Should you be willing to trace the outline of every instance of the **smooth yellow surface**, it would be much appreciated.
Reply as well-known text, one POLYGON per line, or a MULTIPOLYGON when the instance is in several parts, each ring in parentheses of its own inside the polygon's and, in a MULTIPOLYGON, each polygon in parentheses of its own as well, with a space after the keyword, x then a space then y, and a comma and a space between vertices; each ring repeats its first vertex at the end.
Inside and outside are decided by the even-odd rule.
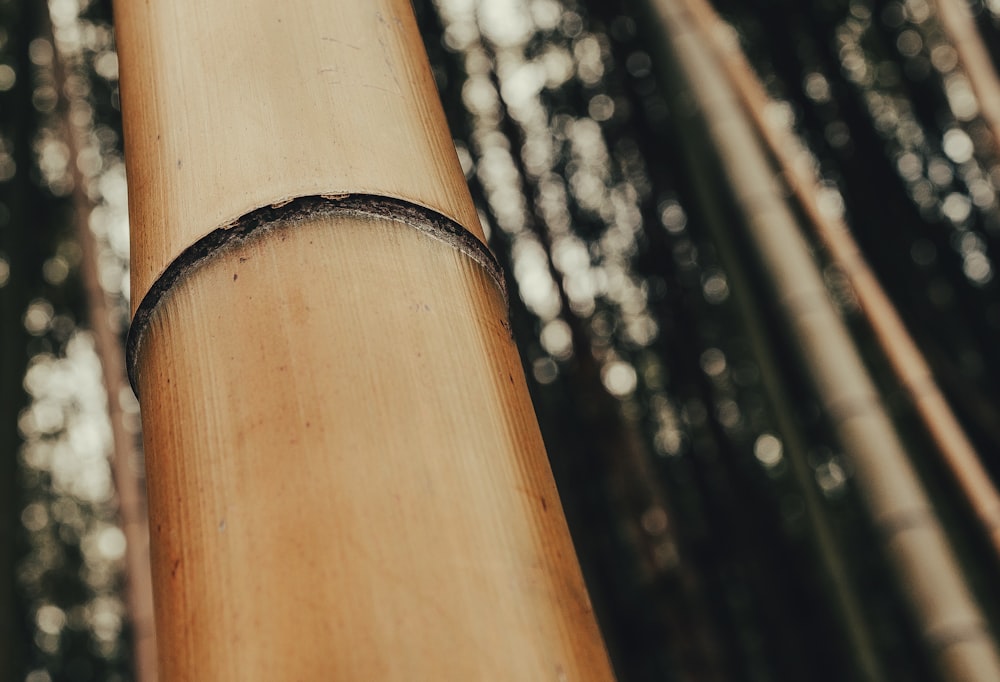
POLYGON ((351 193, 368 193, 400 198, 437 210, 483 238, 453 145, 408 0, 276 2, 272 0, 176 0, 149 2, 124 0, 114 3, 118 45, 122 68, 122 99, 132 222, 139 227, 132 240, 132 312, 166 266, 198 238, 252 210, 300 196, 351 193))
POLYGON ((275 228, 224 252, 183 279, 156 309, 138 359, 150 496, 154 572, 163 679, 262 682, 286 680, 609 680, 612 676, 569 539, 498 288, 483 268, 453 248, 403 224, 365 217, 325 218, 307 224, 275 228))

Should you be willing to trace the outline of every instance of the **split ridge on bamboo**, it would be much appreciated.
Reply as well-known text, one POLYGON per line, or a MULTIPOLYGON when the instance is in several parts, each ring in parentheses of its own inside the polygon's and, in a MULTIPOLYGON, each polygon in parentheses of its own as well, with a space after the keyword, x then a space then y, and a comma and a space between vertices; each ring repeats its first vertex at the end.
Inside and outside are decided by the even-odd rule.
POLYGON ((150 3, 116 2, 133 238, 133 326, 130 337, 130 372, 142 402, 161 675, 170 680, 613 679, 565 523, 509 328, 502 276, 488 250, 448 131, 409 1, 275 3, 270 0, 150 3))

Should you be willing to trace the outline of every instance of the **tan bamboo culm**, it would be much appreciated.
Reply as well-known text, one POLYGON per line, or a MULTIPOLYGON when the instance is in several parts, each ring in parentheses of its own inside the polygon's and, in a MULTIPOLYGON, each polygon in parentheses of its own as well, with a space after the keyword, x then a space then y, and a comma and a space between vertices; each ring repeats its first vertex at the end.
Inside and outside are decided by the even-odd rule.
POLYGON ((133 321, 129 367, 141 400, 147 464, 156 615, 162 679, 216 681, 479 679, 613 680, 577 564, 507 322, 502 277, 489 254, 444 119, 410 5, 406 0, 274 2, 270 0, 143 2, 116 1, 133 237, 133 321))

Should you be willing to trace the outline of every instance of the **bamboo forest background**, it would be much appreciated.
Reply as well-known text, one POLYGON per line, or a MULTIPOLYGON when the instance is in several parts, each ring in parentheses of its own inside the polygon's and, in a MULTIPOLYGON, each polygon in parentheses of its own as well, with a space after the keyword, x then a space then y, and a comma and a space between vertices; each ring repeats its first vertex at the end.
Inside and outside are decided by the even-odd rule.
MULTIPOLYGON (((912 593, 896 571, 860 473, 866 466, 845 442, 781 302, 784 295, 747 236, 750 222, 738 176, 727 173, 720 139, 702 130, 710 112, 700 89, 736 87, 737 71, 714 70, 723 85, 687 78, 673 48, 685 38, 654 19, 653 0, 417 0, 416 10, 459 154, 493 249, 507 272, 513 328, 591 596, 620 680, 935 680, 934 655, 912 593)), ((0 5, 0 642, 0 680, 133 680, 133 622, 125 589, 126 531, 119 512, 137 508, 122 488, 142 479, 137 403, 122 376, 119 344, 100 341, 127 330, 128 232, 114 41, 108 2, 1 0, 0 5)), ((976 506, 916 408, 914 381, 899 378, 868 317, 852 271, 815 227, 844 222, 918 347, 991 480, 1000 476, 1000 301, 994 262, 1000 249, 1000 150, 988 107, 1000 91, 984 90, 942 12, 944 1, 718 0, 714 7, 736 31, 721 28, 692 1, 663 2, 686 10, 698 44, 742 49, 771 100, 744 101, 742 117, 792 147, 761 146, 815 262, 955 552, 965 581, 994 633, 1000 628, 1000 560, 976 506), (796 185, 795 158, 817 181, 796 185)), ((1000 64, 1000 2, 975 0, 966 4, 989 61, 1000 64)))

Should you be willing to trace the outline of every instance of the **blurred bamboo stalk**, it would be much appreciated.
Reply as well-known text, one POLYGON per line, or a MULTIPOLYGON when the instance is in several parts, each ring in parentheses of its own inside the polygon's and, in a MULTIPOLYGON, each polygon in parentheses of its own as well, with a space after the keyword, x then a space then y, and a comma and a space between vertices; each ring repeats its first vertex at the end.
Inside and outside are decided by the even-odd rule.
MULTIPOLYGON (((768 395, 794 479, 800 488, 812 537, 827 581, 833 593, 832 602, 854 662, 854 673, 864 682, 882 682, 887 679, 885 668, 876 650, 876 645, 852 577, 843 555, 844 547, 837 537, 816 482, 815 473, 808 460, 807 438, 800 422, 795 416, 794 400, 784 386, 778 358, 767 350, 769 343, 764 323, 754 314, 747 314, 746 319, 747 329, 764 381, 768 386, 768 395)), ((732 287, 737 293, 751 286, 745 273, 727 263, 728 275, 733 281, 732 287)), ((697 12, 699 3, 692 1, 690 11, 697 12)))
MULTIPOLYGON (((1000 156, 1000 80, 992 59, 980 33, 975 26, 975 21, 968 2, 964 0, 934 0, 933 4, 937 11, 937 16, 952 46, 956 51, 962 68, 965 72, 979 105, 980 112, 991 132, 994 143, 994 153, 1000 156)), ((1000 534, 1000 525, 993 531, 1000 534)))
POLYGON ((572 547, 508 324, 501 270, 489 253, 443 115, 409 0, 273 2, 269 0, 151 3, 116 2, 133 238, 133 313, 129 368, 143 405, 161 675, 174 680, 613 679, 572 547))
POLYGON ((66 80, 72 64, 53 37, 50 15, 46 11, 47 37, 53 44, 52 63, 58 99, 58 111, 63 138, 68 148, 68 168, 73 180, 72 198, 74 230, 81 250, 80 269, 90 328, 101 367, 102 378, 107 398, 107 408, 112 437, 110 466, 117 499, 119 522, 126 540, 125 561, 125 603, 131 630, 134 675, 136 682, 154 682, 158 679, 149 544, 149 532, 143 479, 139 474, 140 455, 137 449, 137 436, 127 428, 120 397, 122 392, 129 390, 126 379, 123 344, 111 325, 112 310, 98 273, 99 247, 89 222, 95 206, 87 191, 88 179, 80 169, 81 138, 84 133, 74 121, 72 114, 74 103, 66 80))
MULTIPOLYGON (((754 129, 688 9, 672 0, 645 1, 650 30, 658 30, 664 37, 659 55, 660 76, 685 93, 677 97, 676 114, 702 134, 681 137, 706 212, 720 218, 715 174, 719 172, 746 223, 749 240, 801 358, 833 427, 855 469, 857 483, 874 522, 883 535, 883 545, 939 670, 948 680, 1000 680, 1000 655, 942 528, 844 324, 827 293, 824 281, 775 178, 775 173, 754 129)), ((710 220, 725 261, 732 263, 739 260, 726 223, 710 220)))
MULTIPOLYGON (((771 101, 739 46, 732 28, 719 17, 705 0, 685 0, 693 17, 719 57, 720 62, 760 134, 777 161, 788 184, 823 244, 850 282, 862 311, 901 384, 905 388, 939 452, 958 483, 979 520, 996 556, 1000 561, 1000 496, 979 456, 940 389, 929 366, 889 298, 868 265, 843 218, 821 209, 818 199, 820 186, 811 157, 788 127, 777 123, 766 114, 771 101)), ((994 76, 990 86, 995 88, 993 113, 996 123, 1000 124, 1000 84, 994 76)), ((952 0, 941 0, 942 7, 949 7, 948 14, 962 12, 952 7, 952 0)), ((953 39, 967 40, 967 33, 952 33, 953 39)), ((1000 125, 991 128, 1000 133, 1000 125)))

